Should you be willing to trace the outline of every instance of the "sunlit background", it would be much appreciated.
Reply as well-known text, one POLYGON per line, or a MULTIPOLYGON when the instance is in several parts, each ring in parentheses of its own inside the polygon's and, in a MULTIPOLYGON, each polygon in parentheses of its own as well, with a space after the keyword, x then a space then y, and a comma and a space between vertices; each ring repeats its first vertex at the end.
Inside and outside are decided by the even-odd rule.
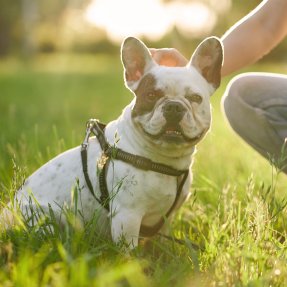
POLYGON ((216 5, 215 1, 211 1, 209 5, 201 1, 183 2, 175 2, 165 3, 159 0, 147 0, 143 1, 131 0, 94 0, 87 8, 85 14, 85 18, 92 24, 106 31, 108 38, 112 41, 119 42, 124 37, 128 35, 143 36, 155 41, 160 39, 165 35, 170 32, 176 27, 179 31, 187 36, 189 35, 198 36, 211 31, 214 27, 217 21, 217 13, 223 13, 230 9, 231 4, 230 0, 219 1, 220 5, 216 5))
POLYGON ((118 51, 118 47, 124 37, 133 35, 139 37, 155 47, 172 46, 184 51, 186 48, 192 49, 194 44, 206 36, 213 35, 220 36, 234 23, 258 4, 260 0, 251 1, 247 0, 236 1, 228 0, 104 0, 15 0, 11 1, 0 0, 0 55, 4 56, 13 53, 29 56, 39 53, 66 52, 64 51, 103 53, 118 51))

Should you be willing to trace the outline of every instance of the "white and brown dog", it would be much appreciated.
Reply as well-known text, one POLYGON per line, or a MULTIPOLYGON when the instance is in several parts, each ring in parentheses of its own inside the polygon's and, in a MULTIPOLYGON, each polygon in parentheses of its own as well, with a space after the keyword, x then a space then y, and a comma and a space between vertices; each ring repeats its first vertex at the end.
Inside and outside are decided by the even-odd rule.
POLYGON ((56 214, 60 214, 60 207, 71 201, 71 190, 77 180, 81 191, 81 201, 82 213, 85 218, 90 218, 96 210, 100 210, 110 225, 106 225, 111 232, 113 241, 117 242, 123 237, 131 247, 136 247, 142 230, 153 230, 156 225, 156 231, 162 227, 163 218, 179 207, 188 196, 192 178, 191 171, 186 179, 180 182, 182 186, 177 183, 181 177, 158 171, 164 167, 173 171, 183 171, 190 170, 195 146, 209 130, 211 122, 210 97, 219 85, 223 54, 221 42, 215 37, 208 38, 199 45, 188 64, 184 67, 167 67, 156 64, 152 58, 148 48, 139 39, 128 37, 122 44, 121 54, 124 71, 125 83, 135 96, 131 103, 126 107, 120 117, 106 126, 104 133, 109 145, 135 155, 152 160, 156 170, 148 167, 143 170, 130 163, 111 158, 112 163, 108 165, 105 176, 106 180, 106 190, 109 194, 108 208, 104 208, 100 203, 101 191, 97 172, 99 160, 103 151, 97 138, 90 138, 87 153, 87 171, 95 196, 90 191, 83 171, 81 153, 81 147, 77 147, 61 154, 40 168, 29 177, 16 195, 16 201, 20 203, 23 212, 30 209, 26 207, 32 204, 30 199, 31 191, 37 202, 44 210, 51 206, 56 214))

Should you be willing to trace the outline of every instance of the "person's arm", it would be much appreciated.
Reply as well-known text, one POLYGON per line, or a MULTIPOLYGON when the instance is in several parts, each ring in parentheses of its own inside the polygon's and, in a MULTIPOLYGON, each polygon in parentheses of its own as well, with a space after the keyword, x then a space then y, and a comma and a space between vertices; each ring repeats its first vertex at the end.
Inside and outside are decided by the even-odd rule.
POLYGON ((287 34, 287 0, 265 0, 260 4, 254 10, 234 25, 223 35, 222 39, 224 47, 224 62, 222 70, 222 75, 224 76, 236 71, 250 64, 254 63, 272 50, 287 34))

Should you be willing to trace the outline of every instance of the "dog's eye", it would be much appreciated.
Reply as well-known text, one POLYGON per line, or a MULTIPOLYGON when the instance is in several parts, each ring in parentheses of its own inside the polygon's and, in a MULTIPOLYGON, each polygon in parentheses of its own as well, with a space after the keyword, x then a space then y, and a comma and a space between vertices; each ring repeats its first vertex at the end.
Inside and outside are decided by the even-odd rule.
POLYGON ((146 96, 147 100, 153 102, 151 101, 155 101, 157 99, 157 95, 154 93, 148 93, 146 96))
POLYGON ((202 97, 198 94, 194 93, 194 94, 187 95, 186 98, 190 103, 196 103, 200 104, 202 101, 202 97))

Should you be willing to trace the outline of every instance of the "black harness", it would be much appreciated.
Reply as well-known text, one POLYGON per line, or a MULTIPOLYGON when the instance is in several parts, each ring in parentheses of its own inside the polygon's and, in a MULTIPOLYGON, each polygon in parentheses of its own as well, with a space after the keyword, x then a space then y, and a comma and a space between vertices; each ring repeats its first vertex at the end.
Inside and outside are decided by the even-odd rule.
POLYGON ((178 170, 166 165, 154 162, 144 157, 128 153, 119 148, 110 145, 107 141, 104 132, 106 125, 101 123, 97 119, 92 119, 87 122, 87 127, 85 139, 81 146, 81 155, 83 172, 88 188, 95 199, 109 212, 110 210, 110 199, 106 179, 108 163, 113 159, 119 160, 129 164, 135 167, 146 171, 148 170, 163 174, 177 177, 177 187, 175 200, 165 216, 160 219, 154 226, 149 226, 141 225, 140 231, 140 235, 144 237, 153 236, 160 230, 164 223, 166 218, 168 218, 177 204, 179 199, 185 182, 189 174, 189 170, 178 170), (89 138, 91 134, 94 134, 97 138, 102 150, 102 156, 98 163, 99 172, 98 172, 100 192, 101 192, 100 198, 97 197, 94 191, 93 186, 89 177, 87 165, 87 151, 89 138))

